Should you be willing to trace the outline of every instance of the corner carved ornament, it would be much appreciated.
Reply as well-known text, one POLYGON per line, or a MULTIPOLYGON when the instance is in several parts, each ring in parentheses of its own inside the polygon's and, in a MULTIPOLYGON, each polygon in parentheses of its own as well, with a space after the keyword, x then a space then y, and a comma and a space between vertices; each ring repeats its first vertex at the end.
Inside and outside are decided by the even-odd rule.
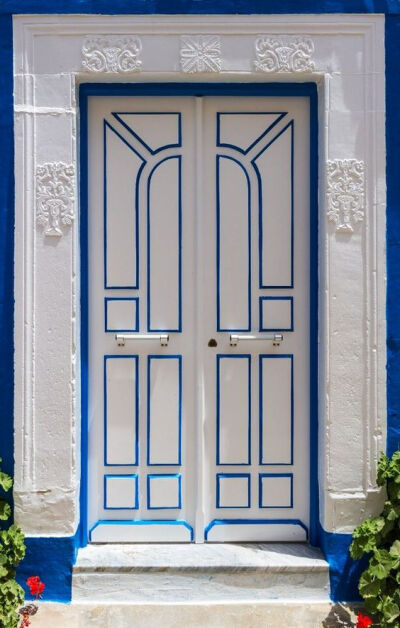
POLYGON ((221 56, 221 43, 219 35, 200 35, 196 36, 185 35, 181 36, 180 58, 182 71, 186 73, 211 73, 220 72, 222 67, 221 56))
POLYGON ((87 37, 82 47, 82 67, 84 71, 95 73, 114 73, 127 74, 140 71, 143 62, 139 58, 142 48, 141 40, 137 36, 129 37, 121 37, 103 36, 101 37, 87 37))
POLYGON ((365 183, 364 176, 364 162, 353 159, 347 160, 335 160, 327 162, 327 194, 328 210, 327 212, 328 220, 334 223, 336 227, 336 232, 351 234, 355 231, 356 225, 364 220, 364 187, 365 183))
POLYGON ((43 228, 43 232, 45 236, 61 237, 65 229, 71 225, 74 219, 75 179, 75 175, 74 166, 65 164, 61 162, 44 163, 36 168, 36 216, 37 224, 43 228))
POLYGON ((254 64, 256 71, 268 73, 298 72, 311 72, 316 68, 312 58, 314 51, 314 43, 309 37, 289 36, 278 37, 269 35, 259 35, 255 42, 255 51, 256 57, 254 64))

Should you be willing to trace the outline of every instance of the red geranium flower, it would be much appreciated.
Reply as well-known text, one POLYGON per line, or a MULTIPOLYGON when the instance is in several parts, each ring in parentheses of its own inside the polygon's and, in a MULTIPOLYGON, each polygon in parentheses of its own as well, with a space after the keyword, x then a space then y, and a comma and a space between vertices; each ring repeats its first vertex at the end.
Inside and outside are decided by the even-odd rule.
POLYGON ((40 597, 43 592, 45 587, 44 583, 40 581, 40 577, 38 576, 32 576, 27 579, 26 583, 30 590, 30 594, 36 597, 36 598, 40 597))
POLYGON ((371 624, 372 626, 373 622, 369 617, 362 614, 362 613, 358 613, 356 628, 368 628, 371 624))

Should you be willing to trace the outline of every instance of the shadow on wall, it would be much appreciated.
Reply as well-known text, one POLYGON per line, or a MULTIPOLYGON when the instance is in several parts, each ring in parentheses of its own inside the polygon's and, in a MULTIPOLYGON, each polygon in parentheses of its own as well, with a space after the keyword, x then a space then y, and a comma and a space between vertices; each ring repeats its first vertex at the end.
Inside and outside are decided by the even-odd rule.
POLYGON ((333 605, 330 612, 327 617, 323 620, 322 624, 323 628, 349 627, 353 627, 356 626, 356 617, 362 608, 360 604, 349 604, 343 605, 339 603, 333 605))

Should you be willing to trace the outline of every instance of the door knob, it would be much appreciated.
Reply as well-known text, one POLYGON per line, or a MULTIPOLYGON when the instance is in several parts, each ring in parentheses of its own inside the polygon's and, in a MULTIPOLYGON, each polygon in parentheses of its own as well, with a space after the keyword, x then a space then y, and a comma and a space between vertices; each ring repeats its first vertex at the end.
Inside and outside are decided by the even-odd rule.
POLYGON ((208 343, 208 346, 211 347, 216 347, 217 345, 217 341, 213 338, 211 338, 208 343))

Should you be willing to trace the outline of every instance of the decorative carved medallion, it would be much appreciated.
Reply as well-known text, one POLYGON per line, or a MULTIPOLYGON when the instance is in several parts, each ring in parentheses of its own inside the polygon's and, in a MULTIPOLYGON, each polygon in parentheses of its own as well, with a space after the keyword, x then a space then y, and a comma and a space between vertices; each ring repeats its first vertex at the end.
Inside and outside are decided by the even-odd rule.
POLYGON ((74 218, 74 166, 65 164, 60 162, 54 163, 46 163, 37 167, 36 172, 36 213, 37 223, 44 228, 44 234, 47 236, 55 236, 59 237, 63 235, 62 227, 71 225, 74 218))
POLYGON ((255 45, 256 59, 254 63, 256 70, 269 73, 276 72, 300 72, 313 71, 315 66, 311 58, 314 51, 314 45, 312 40, 307 37, 304 38, 295 36, 277 37, 265 35, 260 35, 256 40, 255 45))
POLYGON ((141 40, 137 37, 113 37, 99 37, 87 38, 84 43, 82 49, 82 65, 83 69, 90 72, 102 73, 128 73, 140 71, 142 61, 138 58, 142 49, 141 40))
POLYGON ((181 47, 180 51, 181 63, 182 72, 192 73, 209 72, 221 72, 221 48, 220 37, 215 35, 186 36, 181 36, 181 47))
POLYGON ((327 190, 328 210, 327 215, 329 220, 335 223, 337 232, 348 233, 353 233, 356 225, 364 219, 364 162, 353 159, 349 160, 336 160, 327 162, 327 190))

